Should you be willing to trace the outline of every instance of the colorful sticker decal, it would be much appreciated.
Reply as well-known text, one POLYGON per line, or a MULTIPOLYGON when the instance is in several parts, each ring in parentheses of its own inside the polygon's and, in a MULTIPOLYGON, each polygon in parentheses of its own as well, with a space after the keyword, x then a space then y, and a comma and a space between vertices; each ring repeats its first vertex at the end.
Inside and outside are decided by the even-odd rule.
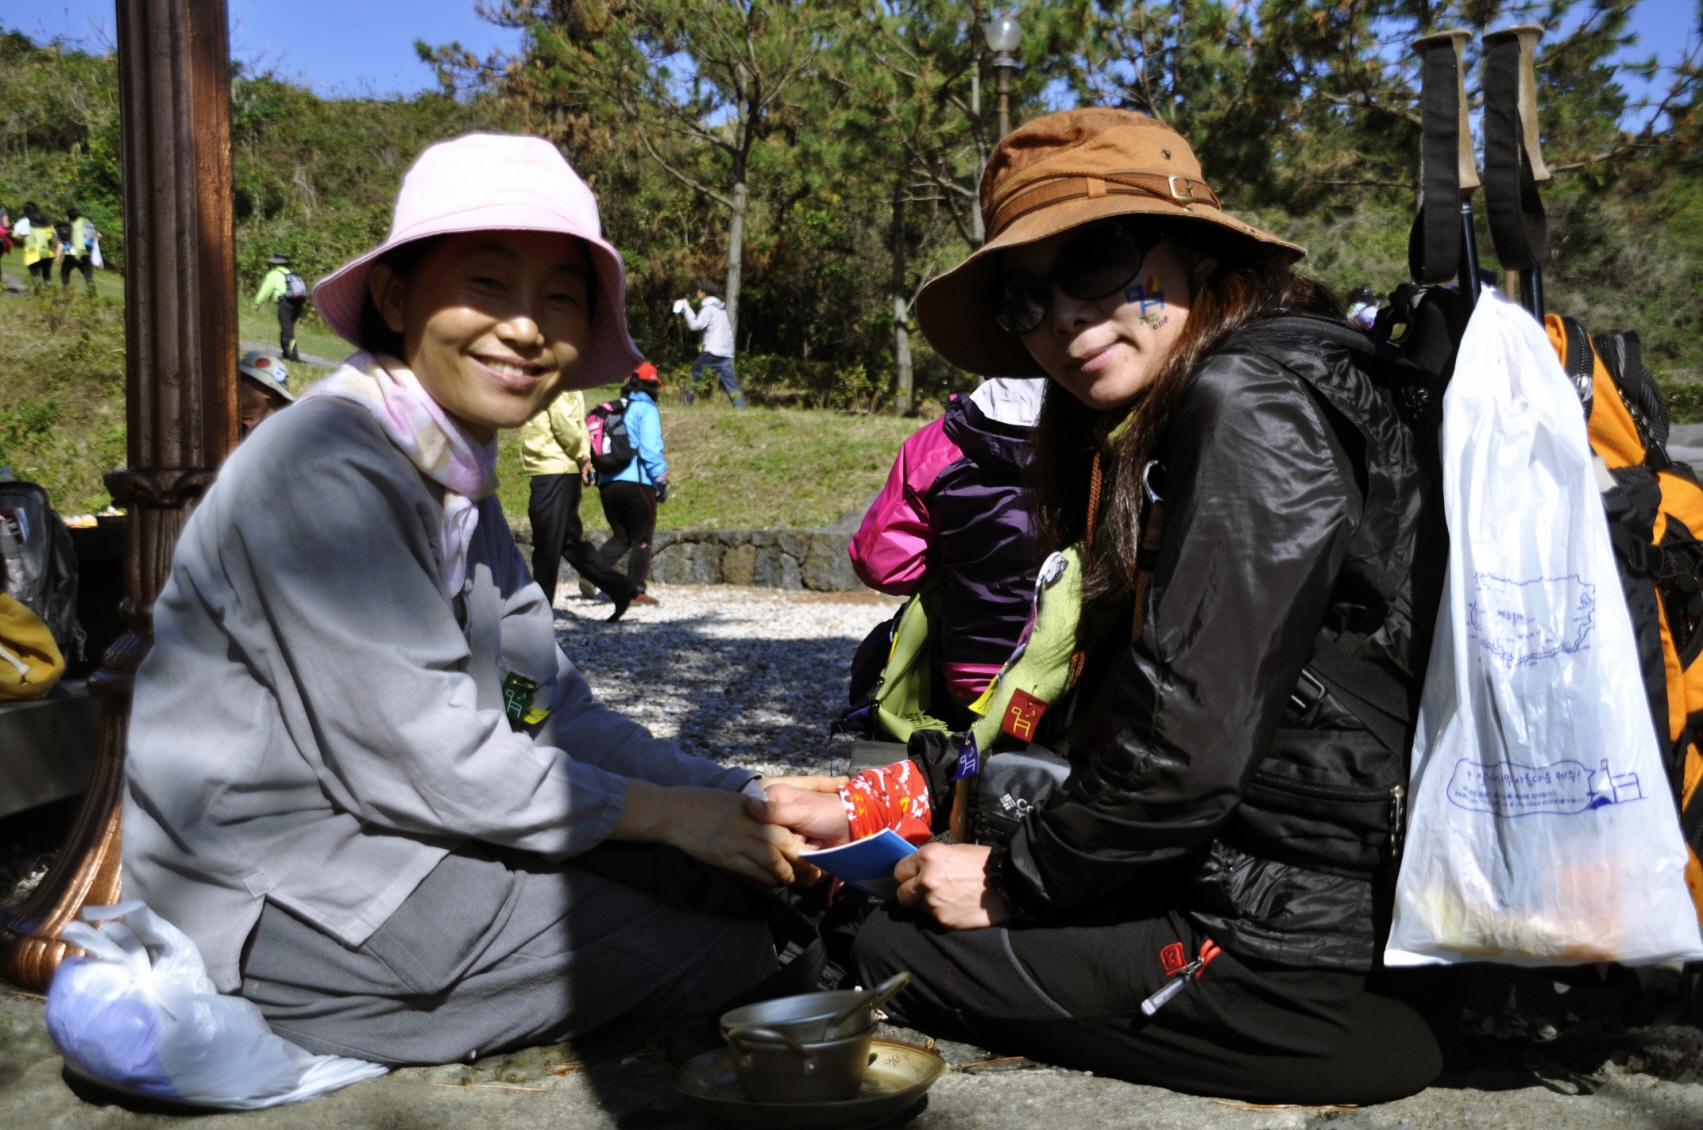
POLYGON ((1002 721, 1002 731, 1020 740, 1033 741, 1036 729, 1048 706, 1046 702, 1018 688, 1013 694, 1002 721))
POLYGON ((1126 289, 1124 295, 1126 303, 1139 305, 1138 313, 1143 324, 1156 326, 1162 324, 1166 319, 1165 315, 1166 305, 1164 292, 1159 289, 1156 276, 1149 276, 1145 286, 1138 281, 1126 289))

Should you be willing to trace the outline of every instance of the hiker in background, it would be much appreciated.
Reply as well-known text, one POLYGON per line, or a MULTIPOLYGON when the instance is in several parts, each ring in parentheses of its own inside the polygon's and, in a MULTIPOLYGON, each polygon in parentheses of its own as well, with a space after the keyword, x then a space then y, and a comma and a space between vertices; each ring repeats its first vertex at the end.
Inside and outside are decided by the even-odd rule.
POLYGON ((869 508, 848 548, 856 574, 867 586, 889 595, 910 596, 931 580, 942 586, 937 654, 951 704, 937 704, 954 728, 968 727, 967 706, 978 699, 1019 642, 1032 605, 1039 557, 1023 496, 1022 467, 1046 386, 1045 378, 991 378, 969 395, 952 395, 942 417, 924 426, 904 442, 884 487, 869 508))
POLYGON ((583 487, 594 482, 583 392, 575 388, 559 395, 544 412, 536 414, 523 425, 520 436, 522 470, 529 478, 528 516, 532 527, 532 572, 550 604, 554 604, 560 564, 564 557, 581 578, 608 593, 616 606, 611 621, 622 618, 639 590, 632 580, 611 568, 584 537, 579 511, 583 487))
POLYGON ((1348 333, 1332 295, 1291 268, 1304 251, 1223 212, 1182 135, 1139 112, 1089 107, 1037 118, 1014 130, 992 152, 981 187, 987 243, 919 294, 920 328, 942 360, 976 374, 1044 373, 1049 379, 1028 467, 1038 535, 1057 585, 1075 568, 1081 592, 1055 665, 1077 682, 1050 701, 1014 698, 1001 726, 1010 746, 863 771, 840 798, 775 783, 771 815, 823 846, 883 828, 926 832, 955 801, 946 769, 995 774, 1003 758, 1057 766, 983 806, 1009 815, 956 843, 929 843, 896 865, 897 899, 875 908, 856 933, 856 978, 867 986, 907 969, 912 981, 883 1008, 899 1023, 942 1038, 1149 1085, 1263 1104, 1380 1104, 1420 1091, 1440 1073, 1461 1014, 1465 970, 1383 970, 1379 924, 1389 922, 1405 774, 1404 721, 1357 708, 1416 701, 1430 628, 1422 610, 1438 596, 1420 561, 1423 482, 1415 438, 1338 335, 1348 333), (1186 201, 1144 186, 1187 183, 1186 201))
POLYGON ((633 602, 644 605, 656 605, 656 599, 645 592, 658 503, 666 501, 669 488, 661 422, 656 400, 662 388, 654 365, 644 363, 623 384, 625 428, 635 455, 619 473, 597 473, 601 504, 612 535, 598 550, 604 562, 612 567, 624 554, 628 556, 627 575, 636 589, 633 602))
POLYGON ((12 246, 12 228, 8 210, 0 204, 0 259, 6 258, 9 254, 12 246))
POLYGON ((295 401, 295 397, 288 390, 288 369, 284 364, 261 351, 250 351, 239 360, 238 394, 239 440, 244 439, 264 420, 295 401))
POLYGON ((306 305, 307 293, 304 281, 289 268, 290 258, 280 253, 269 257, 266 262, 271 266, 253 300, 253 307, 257 312, 266 301, 276 300, 280 333, 280 349, 284 359, 300 362, 295 326, 306 305))
POLYGON ((733 358, 735 350, 733 330, 723 302, 712 283, 698 284, 697 293, 700 309, 694 312, 686 299, 678 299, 672 309, 684 316, 689 329, 701 334, 700 355, 693 361, 689 380, 682 392, 682 403, 693 404, 703 370, 707 368, 716 375, 735 408, 744 408, 746 403, 735 375, 733 358))
POLYGON ((94 240, 99 237, 92 222, 85 219, 75 206, 67 210, 65 221, 55 227, 62 241, 61 278, 62 286, 67 287, 74 268, 83 275, 89 294, 95 293, 93 260, 94 240))
POLYGON ((303 1048, 397 1065, 462 1062, 528 1044, 561 1042, 625 1017, 641 1023, 700 1016, 778 970, 775 940, 766 921, 691 910, 591 869, 598 858, 678 861, 710 882, 723 868, 765 885, 793 880, 798 838, 758 819, 766 804, 752 773, 692 757, 599 703, 557 644, 552 614, 512 538, 496 490, 497 432, 519 427, 565 388, 597 387, 629 372, 640 359, 625 329, 621 257, 602 237, 594 196, 548 140, 476 132, 428 147, 404 176, 388 237, 320 282, 315 303, 330 327, 360 351, 233 451, 186 522, 154 611, 155 643, 137 672, 125 767, 123 889, 192 938, 217 989, 254 1001, 275 1033, 303 1048))
POLYGON ((15 229, 22 237, 23 247, 23 261, 32 283, 39 287, 51 283, 53 265, 57 248, 52 226, 35 201, 27 201, 24 207, 24 215, 15 229))
POLYGON ((1372 330, 1379 308, 1374 293, 1369 286, 1361 285, 1351 290, 1348 296, 1348 306, 1346 317, 1350 323, 1364 330, 1372 330))

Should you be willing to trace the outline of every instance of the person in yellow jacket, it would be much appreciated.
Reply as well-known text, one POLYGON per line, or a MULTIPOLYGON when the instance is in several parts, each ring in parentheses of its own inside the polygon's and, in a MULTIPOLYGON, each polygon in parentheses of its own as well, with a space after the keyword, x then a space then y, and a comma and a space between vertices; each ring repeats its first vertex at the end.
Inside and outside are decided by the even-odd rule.
POLYGON ((56 239, 51 224, 34 201, 27 201, 24 207, 24 217, 17 228, 22 236, 24 265, 33 283, 47 284, 52 282, 52 271, 56 255, 56 239))
POLYGON ((560 563, 564 557, 582 578, 609 594, 616 606, 611 621, 620 619, 639 594, 636 584, 604 562, 592 545, 585 541, 578 511, 583 487, 592 481, 590 438, 584 422, 585 410, 583 394, 576 389, 559 395, 546 410, 530 418, 521 429, 522 467, 530 482, 528 515, 532 526, 534 576, 553 605, 560 563))

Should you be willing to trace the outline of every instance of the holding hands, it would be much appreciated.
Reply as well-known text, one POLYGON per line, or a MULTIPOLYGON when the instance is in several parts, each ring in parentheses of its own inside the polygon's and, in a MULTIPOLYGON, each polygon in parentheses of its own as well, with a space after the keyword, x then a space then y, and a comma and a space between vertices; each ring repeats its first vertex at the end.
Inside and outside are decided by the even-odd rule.
MULTIPOLYGON (((991 888, 987 874, 991 850, 987 846, 929 843, 899 862, 893 876, 900 882, 897 898, 902 906, 923 908, 949 929, 972 929, 995 925, 1011 917, 1000 895, 991 888)), ((851 835, 845 805, 838 792, 848 779, 843 777, 790 777, 763 783, 769 800, 763 817, 794 832, 810 849, 837 847, 850 841, 851 835)))

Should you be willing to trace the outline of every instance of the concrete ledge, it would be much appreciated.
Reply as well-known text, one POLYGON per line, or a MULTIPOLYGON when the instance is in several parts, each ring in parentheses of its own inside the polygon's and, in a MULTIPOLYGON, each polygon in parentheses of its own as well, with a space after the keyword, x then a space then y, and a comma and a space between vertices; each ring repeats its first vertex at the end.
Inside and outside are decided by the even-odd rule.
MULTIPOLYGON (((852 569, 847 550, 852 532, 824 529, 808 530, 716 530, 658 531, 654 537, 651 578, 663 584, 734 584, 783 589, 831 592, 856 590, 864 587, 852 569)), ((517 543, 531 547, 531 524, 523 519, 509 519, 517 543)), ((578 578, 564 563, 561 578, 570 583, 578 578)), ((590 539, 599 545, 608 535, 595 532, 590 539)))
POLYGON ((0 703, 0 817, 82 793, 87 789, 98 746, 99 703, 89 696, 82 681, 61 681, 46 699, 0 703))

